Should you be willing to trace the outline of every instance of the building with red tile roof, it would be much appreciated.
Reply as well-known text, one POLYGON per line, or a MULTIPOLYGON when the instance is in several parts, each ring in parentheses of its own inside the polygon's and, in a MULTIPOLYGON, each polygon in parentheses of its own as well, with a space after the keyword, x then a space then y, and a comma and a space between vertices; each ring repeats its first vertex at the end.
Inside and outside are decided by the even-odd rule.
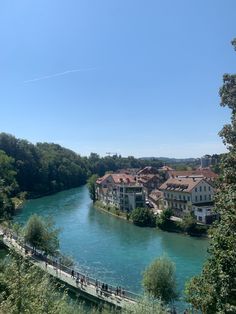
POLYGON ((199 222, 207 223, 208 218, 213 215, 212 211, 214 203, 213 204, 214 196, 214 188, 211 182, 208 181, 202 177, 173 177, 169 179, 158 188, 163 192, 164 206, 165 208, 169 208, 173 210, 175 216, 182 217, 185 213, 193 211, 196 217, 199 222))

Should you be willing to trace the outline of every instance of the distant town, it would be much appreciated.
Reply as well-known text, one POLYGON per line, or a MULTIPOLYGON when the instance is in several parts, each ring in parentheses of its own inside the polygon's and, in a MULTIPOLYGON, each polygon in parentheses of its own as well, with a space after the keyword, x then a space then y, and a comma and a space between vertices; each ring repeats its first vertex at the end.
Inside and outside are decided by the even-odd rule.
POLYGON ((165 209, 171 209, 173 215, 173 219, 177 219, 181 220, 185 213, 193 212, 198 222, 204 224, 210 224, 216 219, 216 215, 213 210, 214 206, 215 182, 218 176, 211 168, 213 162, 211 156, 205 155, 200 160, 200 165, 193 170, 176 170, 166 165, 159 168, 148 166, 142 169, 136 168, 121 169, 113 173, 107 173, 103 176, 97 179, 96 184, 96 199, 101 202, 106 206, 113 206, 121 211, 129 213, 136 208, 141 207, 147 207, 156 214, 160 213, 165 209))

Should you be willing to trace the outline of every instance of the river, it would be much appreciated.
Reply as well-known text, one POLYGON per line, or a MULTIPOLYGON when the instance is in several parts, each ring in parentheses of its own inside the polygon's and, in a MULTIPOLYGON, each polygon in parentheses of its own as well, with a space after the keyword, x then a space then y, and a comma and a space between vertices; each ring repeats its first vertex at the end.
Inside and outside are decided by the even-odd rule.
POLYGON ((207 255, 208 239, 195 238, 180 234, 164 232, 153 228, 141 228, 123 220, 100 211, 94 208, 89 197, 87 186, 82 187, 65 191, 49 196, 27 201, 15 217, 15 221, 24 224, 30 216, 35 213, 44 216, 52 216, 56 225, 61 228, 60 237, 60 247, 62 252, 73 257, 80 269, 91 276, 108 283, 121 286, 131 291, 138 293, 142 291, 141 281, 142 277, 142 273, 149 264, 156 258, 166 253, 175 264, 179 290, 183 291, 185 280, 200 272, 203 263, 207 255))

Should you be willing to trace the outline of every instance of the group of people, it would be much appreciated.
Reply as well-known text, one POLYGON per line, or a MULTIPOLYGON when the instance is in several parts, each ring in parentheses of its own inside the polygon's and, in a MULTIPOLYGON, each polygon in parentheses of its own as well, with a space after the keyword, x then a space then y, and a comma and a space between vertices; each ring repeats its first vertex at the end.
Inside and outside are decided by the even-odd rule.
MULTIPOLYGON (((118 286, 115 288, 108 286, 108 284, 99 282, 97 279, 94 284, 96 289, 96 293, 102 295, 110 294, 114 293, 116 296, 125 297, 125 290, 118 286)), ((90 282, 89 277, 81 274, 73 269, 70 270, 71 278, 75 279, 77 288, 78 287, 80 283, 81 287, 82 288, 90 284, 90 282)), ((59 267, 59 270, 61 266, 62 265, 58 264, 57 260, 52 261, 48 258, 47 257, 42 255, 43 254, 38 254, 45 262, 45 268, 47 269, 48 264, 52 264, 57 273, 59 267)))
MULTIPOLYGON (((115 287, 117 288, 113 290, 112 287, 109 287, 108 284, 104 283, 100 283, 97 279, 95 282, 96 292, 98 294, 100 290, 100 295, 107 293, 115 293, 115 295, 124 297, 125 295, 125 290, 120 287, 115 287)), ((91 284, 89 282, 89 277, 87 277, 76 272, 72 269, 71 272, 71 278, 73 278, 77 281, 76 282, 77 287, 78 286, 80 282, 81 287, 91 284)))

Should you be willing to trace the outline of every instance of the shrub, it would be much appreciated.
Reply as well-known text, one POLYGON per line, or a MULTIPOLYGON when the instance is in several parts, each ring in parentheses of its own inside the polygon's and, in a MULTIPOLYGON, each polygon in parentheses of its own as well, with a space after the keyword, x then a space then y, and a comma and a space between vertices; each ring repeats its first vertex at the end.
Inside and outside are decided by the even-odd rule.
POLYGON ((132 219, 134 224, 138 226, 142 226, 143 227, 147 226, 154 227, 155 225, 155 220, 153 212, 151 211, 147 208, 136 208, 132 211, 131 215, 131 219, 132 219))
POLYGON ((150 295, 161 300, 166 303, 176 300, 178 296, 177 290, 177 286, 175 272, 175 266, 173 262, 168 259, 170 258, 164 257, 160 257, 155 260, 150 266, 148 266, 143 275, 143 285, 146 292, 150 295))

